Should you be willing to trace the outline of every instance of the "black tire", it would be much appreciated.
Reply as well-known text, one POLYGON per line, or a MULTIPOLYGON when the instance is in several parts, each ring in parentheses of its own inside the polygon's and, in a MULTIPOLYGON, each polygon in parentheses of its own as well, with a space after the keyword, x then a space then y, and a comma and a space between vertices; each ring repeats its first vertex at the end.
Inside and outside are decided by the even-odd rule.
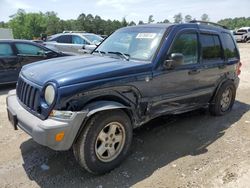
POLYGON ((243 41, 245 44, 248 40, 248 38, 246 36, 243 41))
POLYGON ((102 174, 106 173, 110 171, 119 165, 128 155, 133 135, 133 131, 130 119, 124 111, 120 110, 110 110, 97 113, 88 121, 85 127, 81 133, 73 147, 74 152, 76 159, 80 165, 82 167, 91 173, 96 174, 102 174), (103 148, 105 144, 105 150, 110 144, 110 148, 105 151, 103 155, 99 155, 97 146, 101 147, 103 148), (113 136, 113 140, 110 133, 111 126, 115 127, 115 135, 118 137, 113 136), (121 136, 124 139, 117 144, 114 140, 119 137, 124 134, 126 136, 121 136), (116 154, 108 160, 108 155, 112 156, 111 151, 115 150, 116 154), (105 141, 98 140, 101 138, 101 133, 105 134, 105 141), (107 139, 106 135, 110 135, 107 137, 111 140, 106 140, 107 139), (117 149, 110 149, 112 144, 113 143, 112 147, 117 149))
POLYGON ((233 105, 235 100, 236 90, 236 88, 233 82, 231 81, 227 81, 223 83, 214 97, 209 106, 209 110, 212 115, 217 116, 221 116, 231 111, 233 105), (227 91, 228 90, 228 88, 231 93, 230 97, 227 98, 230 98, 230 102, 229 100, 227 107, 226 104, 223 109, 223 105, 221 103, 223 99, 223 93, 227 91))

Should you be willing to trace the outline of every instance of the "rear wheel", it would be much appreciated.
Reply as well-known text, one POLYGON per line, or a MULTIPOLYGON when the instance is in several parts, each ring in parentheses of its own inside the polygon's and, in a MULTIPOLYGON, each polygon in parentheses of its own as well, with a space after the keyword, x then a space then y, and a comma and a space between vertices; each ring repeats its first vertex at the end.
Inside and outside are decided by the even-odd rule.
POLYGON ((124 160, 128 153, 131 144, 132 138, 132 129, 131 122, 128 116, 121 110, 115 110, 113 111, 107 111, 101 112, 93 116, 87 124, 85 128, 77 140, 73 147, 74 153, 79 164, 88 171, 95 174, 102 174, 108 172, 116 167, 124 160))
POLYGON ((214 97, 209 107, 209 110, 212 115, 214 115, 218 116, 223 115, 231 110, 235 100, 236 90, 234 83, 231 81, 225 81, 227 82, 223 83, 216 95, 214 97))

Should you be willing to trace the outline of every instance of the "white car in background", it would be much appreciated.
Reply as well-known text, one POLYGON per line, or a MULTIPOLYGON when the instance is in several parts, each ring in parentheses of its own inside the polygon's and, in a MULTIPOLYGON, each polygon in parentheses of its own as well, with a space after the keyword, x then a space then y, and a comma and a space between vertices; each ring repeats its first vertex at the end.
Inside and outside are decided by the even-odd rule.
POLYGON ((239 29, 235 32, 234 33, 235 40, 238 42, 248 42, 250 39, 250 27, 243 27, 239 29))
POLYGON ((91 33, 71 31, 65 31, 62 33, 53 35, 48 37, 47 41, 43 44, 48 48, 58 51, 79 54, 89 53, 96 48, 96 46, 100 44, 102 42, 103 38, 98 35, 91 33))

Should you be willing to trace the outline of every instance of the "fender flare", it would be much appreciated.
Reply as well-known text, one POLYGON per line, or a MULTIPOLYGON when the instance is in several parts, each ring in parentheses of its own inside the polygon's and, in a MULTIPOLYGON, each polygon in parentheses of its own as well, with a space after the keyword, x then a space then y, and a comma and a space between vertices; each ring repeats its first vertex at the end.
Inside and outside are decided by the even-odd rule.
MULTIPOLYGON (((82 111, 86 111, 87 113, 86 117, 83 121, 82 124, 79 129, 77 133, 73 142, 73 145, 78 138, 81 132, 83 131, 87 121, 91 118, 91 116, 99 112, 107 110, 118 109, 126 109, 130 110, 131 108, 128 106, 126 106, 121 103, 113 101, 99 100, 101 101, 96 101, 88 104, 84 107, 82 111)), ((130 118, 132 117, 130 116, 129 116, 130 118)), ((132 123, 132 118, 131 121, 132 123)))
POLYGON ((214 103, 215 96, 216 96, 220 89, 223 84, 227 82, 231 82, 234 83, 232 80, 228 79, 224 78, 226 79, 224 79, 219 83, 214 92, 209 103, 212 104, 214 103))
POLYGON ((118 102, 112 101, 106 101, 102 100, 104 101, 99 101, 93 102, 84 107, 83 111, 88 111, 87 115, 86 117, 88 118, 93 115, 97 113, 97 112, 106 111, 104 110, 121 109, 130 109, 130 107, 128 106, 126 106, 118 102))

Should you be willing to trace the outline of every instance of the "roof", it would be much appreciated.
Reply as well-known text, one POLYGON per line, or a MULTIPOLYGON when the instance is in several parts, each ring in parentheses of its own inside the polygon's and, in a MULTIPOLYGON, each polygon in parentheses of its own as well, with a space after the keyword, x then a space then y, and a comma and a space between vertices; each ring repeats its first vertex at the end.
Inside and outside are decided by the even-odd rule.
POLYGON ((21 42, 30 43, 34 43, 34 42, 30 40, 16 39, 0 39, 0 42, 21 42))
POLYGON ((250 29, 250 27, 242 27, 237 30, 246 30, 250 29))
POLYGON ((179 23, 167 24, 163 23, 157 24, 141 24, 143 25, 129 26, 125 28, 161 28, 166 29, 171 26, 182 27, 189 27, 189 28, 193 26, 193 28, 205 29, 207 30, 224 31, 230 31, 222 26, 216 24, 212 25, 213 24, 211 22, 208 22, 208 24, 203 23, 196 22, 198 23, 179 23))

